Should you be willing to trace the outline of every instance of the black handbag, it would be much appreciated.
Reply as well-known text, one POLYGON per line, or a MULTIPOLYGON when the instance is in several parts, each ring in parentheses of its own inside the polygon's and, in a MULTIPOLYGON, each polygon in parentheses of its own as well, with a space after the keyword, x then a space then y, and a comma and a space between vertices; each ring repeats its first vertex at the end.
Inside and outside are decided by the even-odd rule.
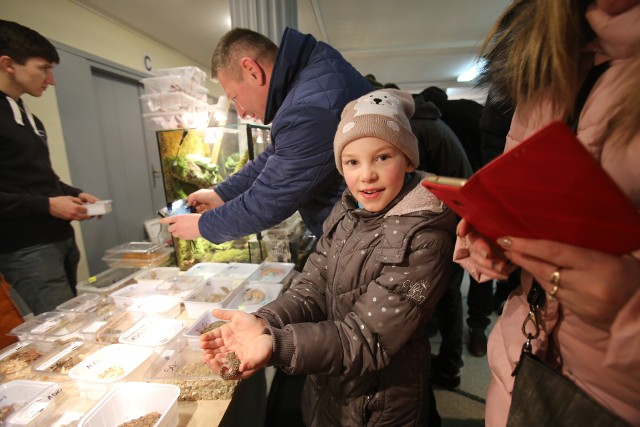
POLYGON ((512 395, 512 400, 507 423, 507 427, 530 426, 601 426, 614 427, 630 425, 613 413, 606 409, 558 371, 550 367, 530 353, 523 353, 519 362, 519 366, 512 395))

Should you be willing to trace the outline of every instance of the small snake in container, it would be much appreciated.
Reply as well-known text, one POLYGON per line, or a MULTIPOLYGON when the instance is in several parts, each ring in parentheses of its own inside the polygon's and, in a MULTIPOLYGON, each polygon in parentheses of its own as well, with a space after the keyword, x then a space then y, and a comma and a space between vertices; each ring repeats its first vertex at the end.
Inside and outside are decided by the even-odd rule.
POLYGON ((226 353, 226 360, 224 364, 220 369, 220 377, 225 380, 230 380, 234 379, 239 372, 240 361, 236 356, 235 352, 231 351, 226 353))

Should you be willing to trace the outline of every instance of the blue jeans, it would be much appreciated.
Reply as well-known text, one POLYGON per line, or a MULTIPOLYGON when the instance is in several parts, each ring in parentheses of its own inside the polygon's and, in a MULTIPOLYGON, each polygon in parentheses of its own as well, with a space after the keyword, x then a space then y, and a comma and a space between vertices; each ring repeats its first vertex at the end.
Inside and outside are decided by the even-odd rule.
POLYGON ((62 303, 74 297, 76 293, 77 271, 80 255, 74 237, 60 242, 30 246, 11 253, 0 253, 0 271, 12 288, 12 293, 16 292, 34 315, 53 310, 62 303))

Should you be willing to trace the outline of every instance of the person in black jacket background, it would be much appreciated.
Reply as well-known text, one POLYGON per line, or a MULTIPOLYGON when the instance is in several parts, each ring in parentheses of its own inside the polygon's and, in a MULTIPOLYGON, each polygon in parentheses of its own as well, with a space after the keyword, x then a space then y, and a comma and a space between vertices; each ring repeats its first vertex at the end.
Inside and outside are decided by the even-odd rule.
POLYGON ((35 315, 52 310, 75 295, 77 267, 80 257, 70 220, 89 220, 84 202, 96 202, 98 198, 62 182, 52 168, 47 141, 47 134, 41 121, 31 113, 21 98, 25 94, 40 98, 49 85, 54 85, 53 67, 60 61, 56 49, 47 39, 35 31, 14 22, 0 20, 0 221, 0 271, 11 286, 12 296, 25 315, 30 311, 35 315))

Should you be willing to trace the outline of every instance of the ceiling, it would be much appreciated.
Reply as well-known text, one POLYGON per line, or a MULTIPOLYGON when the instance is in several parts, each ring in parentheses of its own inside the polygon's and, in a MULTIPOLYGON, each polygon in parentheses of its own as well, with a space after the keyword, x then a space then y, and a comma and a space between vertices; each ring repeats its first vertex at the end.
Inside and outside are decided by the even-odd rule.
MULTIPOLYGON (((297 0, 298 31, 312 34, 319 40, 325 41, 341 52, 350 63, 363 74, 372 74, 382 83, 394 82, 402 89, 417 93, 431 85, 448 88, 451 98, 463 97, 484 100, 483 93, 473 89, 473 83, 458 83, 455 77, 476 62, 479 48, 490 27, 508 4, 507 0, 297 0)), ((207 72, 212 51, 222 35, 231 28, 229 1, 241 1, 254 4, 257 0, 74 0, 96 12, 183 54, 207 72)))

